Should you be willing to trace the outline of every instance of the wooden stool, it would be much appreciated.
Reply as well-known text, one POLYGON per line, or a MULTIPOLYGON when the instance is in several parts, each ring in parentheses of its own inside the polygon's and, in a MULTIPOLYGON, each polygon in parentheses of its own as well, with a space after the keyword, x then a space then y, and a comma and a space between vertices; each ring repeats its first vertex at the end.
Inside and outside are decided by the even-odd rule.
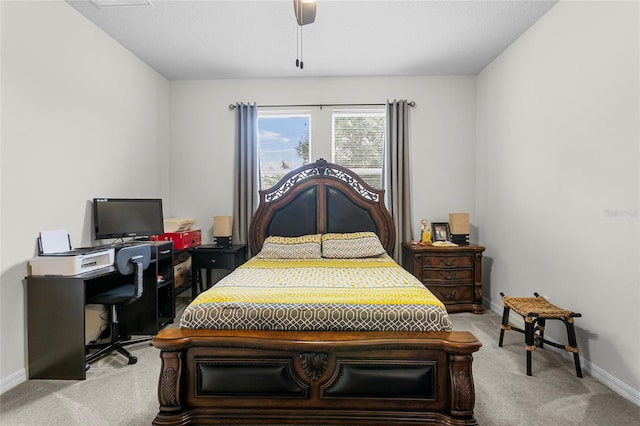
POLYGON ((505 330, 513 330, 525 334, 525 345, 527 357, 527 375, 531 377, 531 353, 538 347, 543 348, 544 343, 573 353, 576 373, 579 378, 583 378, 581 369, 575 332, 573 323, 575 317, 581 317, 581 314, 560 308, 552 304, 535 292, 535 297, 524 298, 508 297, 500 292, 504 307, 499 342, 499 347, 503 347, 503 339, 505 330), (544 339, 544 328, 546 319, 561 320, 566 326, 568 337, 568 345, 564 346, 544 339), (509 325, 509 315, 511 309, 523 317, 525 322, 525 329, 516 328, 509 325))

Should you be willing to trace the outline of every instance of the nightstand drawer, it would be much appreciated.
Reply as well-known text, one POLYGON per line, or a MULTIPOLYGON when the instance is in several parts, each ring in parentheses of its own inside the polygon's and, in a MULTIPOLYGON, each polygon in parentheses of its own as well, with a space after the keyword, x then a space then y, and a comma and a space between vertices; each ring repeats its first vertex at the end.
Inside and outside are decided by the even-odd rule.
POLYGON ((469 285, 447 286, 429 285, 428 288, 433 294, 445 304, 460 303, 467 303, 468 301, 473 299, 473 285, 469 285))
POLYGON ((422 256, 422 263, 423 267, 450 268, 472 268, 474 265, 474 260, 472 254, 466 255, 442 255, 422 256))
POLYGON ((459 282, 461 281, 472 282, 474 273, 473 269, 436 269, 424 268, 422 272, 422 281, 428 283, 434 281, 438 281, 459 282))
POLYGON ((190 251, 192 258, 192 263, 196 265, 201 268, 220 269, 234 269, 236 265, 227 265, 227 261, 229 257, 229 254, 220 252, 218 253, 209 251, 200 253, 194 250, 195 251, 190 251))

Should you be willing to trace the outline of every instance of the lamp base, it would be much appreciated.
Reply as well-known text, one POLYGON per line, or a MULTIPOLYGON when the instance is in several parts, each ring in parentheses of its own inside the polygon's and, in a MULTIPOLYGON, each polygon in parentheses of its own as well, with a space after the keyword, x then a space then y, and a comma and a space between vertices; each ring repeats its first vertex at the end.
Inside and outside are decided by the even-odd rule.
POLYGON ((231 244, 232 240, 232 236, 226 237, 215 237, 214 235, 214 244, 223 248, 229 248, 231 244))
POLYGON ((451 237, 451 241, 459 245, 469 245, 469 234, 452 234, 451 237))

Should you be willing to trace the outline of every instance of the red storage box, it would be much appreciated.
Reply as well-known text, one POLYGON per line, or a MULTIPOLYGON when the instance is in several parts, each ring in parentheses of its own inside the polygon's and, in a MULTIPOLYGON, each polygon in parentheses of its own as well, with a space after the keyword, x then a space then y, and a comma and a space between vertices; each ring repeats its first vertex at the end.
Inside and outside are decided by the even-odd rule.
POLYGON ((174 245, 174 250, 181 250, 189 248, 195 246, 201 245, 201 229, 193 229, 187 231, 166 233, 159 235, 149 237, 153 241, 173 241, 174 245))

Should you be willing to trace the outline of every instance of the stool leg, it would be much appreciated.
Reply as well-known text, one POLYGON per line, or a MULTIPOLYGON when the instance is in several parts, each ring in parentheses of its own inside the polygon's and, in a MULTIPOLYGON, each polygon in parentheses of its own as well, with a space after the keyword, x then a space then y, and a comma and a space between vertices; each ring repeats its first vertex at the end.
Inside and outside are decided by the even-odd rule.
POLYGON ((532 356, 532 352, 535 348, 534 343, 534 327, 533 318, 529 316, 525 316, 525 335, 526 357, 526 361, 527 375, 532 377, 531 360, 532 356))
POLYGON ((543 348, 544 348, 544 332, 546 324, 546 319, 544 318, 538 318, 538 325, 537 329, 539 333, 540 338, 538 342, 538 347, 543 348))
POLYGON ((572 317, 563 320, 566 326, 568 335, 568 342, 570 347, 573 354, 575 366, 577 377, 581 378, 583 377, 581 369, 577 344, 577 340, 575 335, 575 331, 572 317))
POLYGON ((503 312, 501 327, 499 341, 499 347, 503 347, 503 343, 504 333, 507 328, 508 329, 509 316, 510 312, 510 308, 506 306, 505 305, 503 312))

